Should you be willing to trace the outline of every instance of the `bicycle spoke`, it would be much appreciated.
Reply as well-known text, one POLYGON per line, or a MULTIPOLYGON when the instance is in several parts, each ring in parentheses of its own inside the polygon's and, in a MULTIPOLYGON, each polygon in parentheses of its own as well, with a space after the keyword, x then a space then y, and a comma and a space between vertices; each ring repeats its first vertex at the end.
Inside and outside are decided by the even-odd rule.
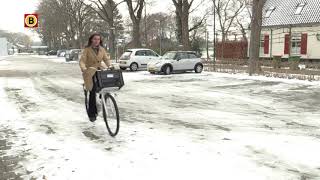
POLYGON ((103 101, 104 107, 104 111, 103 113, 105 122, 110 135, 113 136, 114 136, 118 133, 119 129, 119 116, 115 100, 114 99, 110 94, 106 94, 104 97, 103 101))

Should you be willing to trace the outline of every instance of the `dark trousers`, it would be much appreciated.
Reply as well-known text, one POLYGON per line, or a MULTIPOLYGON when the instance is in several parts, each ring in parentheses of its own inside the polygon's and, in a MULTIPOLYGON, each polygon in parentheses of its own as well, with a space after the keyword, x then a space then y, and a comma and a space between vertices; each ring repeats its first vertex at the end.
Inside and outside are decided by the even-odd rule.
POLYGON ((96 86, 95 79, 93 76, 93 87, 91 91, 89 93, 89 109, 88 113, 89 117, 95 117, 97 116, 97 112, 96 97, 96 86))

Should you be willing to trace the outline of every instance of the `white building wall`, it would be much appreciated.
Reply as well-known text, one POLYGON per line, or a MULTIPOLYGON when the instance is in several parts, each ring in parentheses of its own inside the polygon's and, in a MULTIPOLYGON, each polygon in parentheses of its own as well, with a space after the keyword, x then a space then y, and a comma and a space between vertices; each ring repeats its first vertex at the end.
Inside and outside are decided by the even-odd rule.
POLYGON ((6 38, 0 38, 0 56, 4 56, 8 55, 7 41, 6 38))
MULTIPOLYGON (((289 28, 272 28, 272 30, 270 29, 263 29, 261 33, 262 38, 264 34, 268 34, 270 37, 269 50, 269 54, 267 54, 261 53, 260 56, 265 58, 270 57, 272 57, 276 55, 278 56, 282 56, 284 58, 289 58, 287 57, 289 56, 284 54, 285 40, 285 34, 289 34, 289 28)), ((297 34, 306 33, 308 34, 307 49, 307 55, 301 55, 302 58, 307 59, 319 59, 320 61, 320 41, 318 40, 316 35, 320 33, 320 26, 315 26, 311 27, 294 27, 290 30, 292 34, 297 33, 297 34)))

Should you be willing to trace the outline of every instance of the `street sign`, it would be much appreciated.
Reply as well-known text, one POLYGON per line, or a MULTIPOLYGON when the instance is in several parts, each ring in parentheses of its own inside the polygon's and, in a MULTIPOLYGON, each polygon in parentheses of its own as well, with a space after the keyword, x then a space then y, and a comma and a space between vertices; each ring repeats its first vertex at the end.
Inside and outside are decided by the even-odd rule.
POLYGON ((27 28, 37 28, 38 26, 38 14, 25 14, 24 17, 24 27, 27 28))

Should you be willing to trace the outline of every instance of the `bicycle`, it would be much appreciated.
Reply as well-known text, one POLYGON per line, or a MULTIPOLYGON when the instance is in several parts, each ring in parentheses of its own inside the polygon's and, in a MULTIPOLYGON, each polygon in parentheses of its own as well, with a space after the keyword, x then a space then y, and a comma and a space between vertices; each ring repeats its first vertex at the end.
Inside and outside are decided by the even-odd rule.
MULTIPOLYGON (((101 110, 102 108, 102 112, 103 118, 105 123, 109 134, 113 137, 114 137, 118 134, 120 126, 120 121, 119 110, 115 99, 112 95, 111 93, 115 92, 121 89, 124 84, 123 79, 122 72, 119 70, 112 70, 108 69, 106 70, 97 70, 96 74, 95 74, 93 79, 96 84, 96 95, 100 100, 99 104, 97 100, 97 109, 101 110), (99 105, 101 108, 98 107, 99 105)), ((89 92, 85 89, 83 84, 83 88, 85 97, 85 105, 87 113, 88 113, 89 103, 89 92)), ((99 110, 98 113, 99 115, 99 110)))

